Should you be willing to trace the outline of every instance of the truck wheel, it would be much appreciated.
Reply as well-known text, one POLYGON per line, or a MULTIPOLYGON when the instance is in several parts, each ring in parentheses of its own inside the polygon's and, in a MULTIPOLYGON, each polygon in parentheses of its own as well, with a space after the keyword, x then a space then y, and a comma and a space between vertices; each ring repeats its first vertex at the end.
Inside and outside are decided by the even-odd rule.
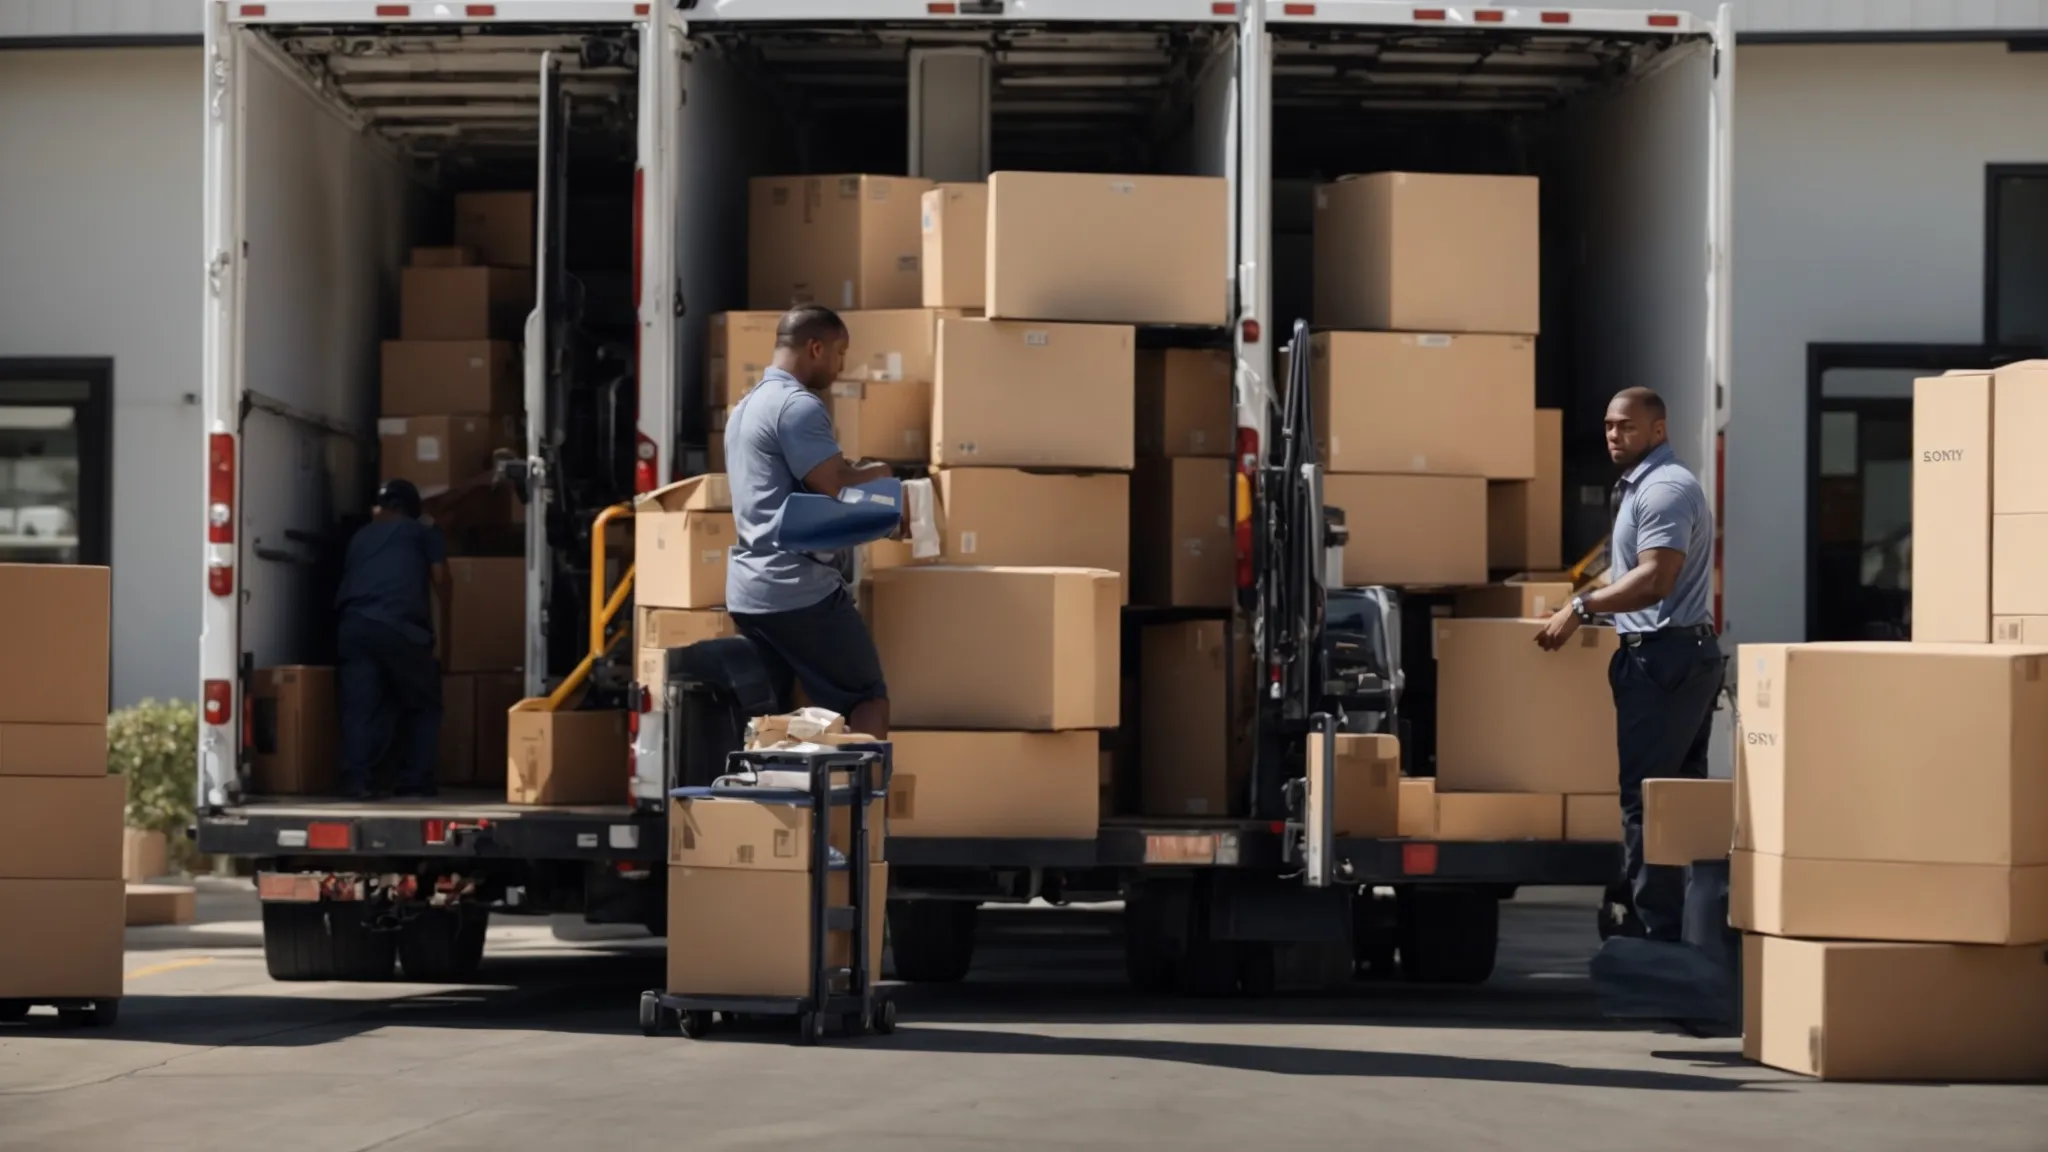
POLYGON ((887 906, 887 926, 898 979, 918 983, 953 983, 962 980, 970 969, 974 951, 978 906, 968 901, 921 900, 917 901, 890 901, 887 906))
POLYGON ((1399 946, 1402 975, 1411 982, 1472 985, 1483 983, 1492 975, 1498 942, 1499 902, 1496 896, 1478 892, 1421 888, 1408 890, 1402 895, 1399 946))
POLYGON ((489 918, 488 910, 465 908, 431 908, 404 923, 397 934, 397 955, 406 980, 422 983, 462 983, 474 976, 482 959, 489 918))
POLYGON ((267 903, 262 906, 265 961, 270 977, 280 981, 374 981, 390 979, 395 955, 394 935, 373 931, 361 907, 350 904, 308 903, 267 903))

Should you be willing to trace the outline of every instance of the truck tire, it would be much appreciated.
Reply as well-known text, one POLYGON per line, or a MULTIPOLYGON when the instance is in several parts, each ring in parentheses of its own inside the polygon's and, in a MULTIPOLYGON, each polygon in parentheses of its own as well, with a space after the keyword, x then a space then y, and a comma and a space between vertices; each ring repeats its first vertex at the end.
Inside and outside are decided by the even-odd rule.
POLYGON ((970 901, 921 900, 917 901, 890 901, 887 906, 888 935, 898 979, 916 983, 952 983, 961 981, 969 971, 974 953, 978 906, 970 901))
POLYGON ((406 980, 419 983, 463 983, 472 978, 478 969, 483 955, 489 919, 488 909, 456 908, 428 908, 404 923, 397 934, 396 946, 399 965, 406 980))
POLYGON ((262 906, 265 962, 271 979, 282 981, 379 981, 391 978, 396 951, 393 933, 373 931, 361 907, 347 904, 311 903, 267 903, 262 906))
POLYGON ((1418 888, 1408 890, 1402 894, 1399 939, 1400 964, 1403 977, 1410 982, 1467 985, 1483 984, 1492 974, 1498 942, 1499 900, 1492 894, 1462 890, 1418 888))

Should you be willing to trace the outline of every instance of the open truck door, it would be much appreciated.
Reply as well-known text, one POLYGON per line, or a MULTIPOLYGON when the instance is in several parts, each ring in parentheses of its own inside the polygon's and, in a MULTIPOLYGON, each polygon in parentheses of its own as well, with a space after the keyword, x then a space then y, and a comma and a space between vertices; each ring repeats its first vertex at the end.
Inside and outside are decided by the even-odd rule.
POLYGON ((536 194, 535 306, 526 323, 524 380, 527 444, 526 473, 529 505, 526 521, 526 696, 545 696, 550 686, 550 630, 554 564, 549 528, 556 516, 560 429, 554 419, 554 398, 560 394, 562 371, 562 245, 566 195, 565 163, 566 121, 559 62, 554 52, 545 52, 540 65, 539 140, 536 194))

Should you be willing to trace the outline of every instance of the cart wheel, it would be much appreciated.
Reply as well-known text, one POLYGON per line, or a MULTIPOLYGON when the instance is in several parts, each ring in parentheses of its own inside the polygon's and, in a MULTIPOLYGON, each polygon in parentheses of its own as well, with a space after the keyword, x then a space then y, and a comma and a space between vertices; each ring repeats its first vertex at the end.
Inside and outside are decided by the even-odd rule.
POLYGON ((815 1046, 822 1040, 825 1026, 825 1015, 820 1012, 805 1012, 798 1016, 798 1043, 803 1046, 815 1046))
POLYGON ((896 1031, 897 1016, 896 1007, 892 999, 884 998, 875 1007, 873 1014, 873 1032, 882 1035, 890 1035, 896 1031))
POLYGON ((654 1037, 660 1034, 662 1011, 658 994, 653 991, 644 991, 639 1002, 639 1025, 644 1037, 654 1037))
POLYGON ((686 1039, 703 1039, 711 1030, 713 1021, 712 1012, 691 1010, 680 1013, 679 1024, 681 1033, 686 1039))

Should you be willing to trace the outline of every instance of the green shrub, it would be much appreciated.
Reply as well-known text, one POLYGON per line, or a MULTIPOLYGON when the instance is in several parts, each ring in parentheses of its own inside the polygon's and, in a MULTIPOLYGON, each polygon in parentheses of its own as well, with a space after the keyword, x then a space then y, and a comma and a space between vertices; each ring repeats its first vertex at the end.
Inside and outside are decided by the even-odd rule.
POLYGON ((126 823, 131 827, 165 833, 174 850, 186 843, 184 830, 194 822, 197 773, 197 708, 183 701, 159 702, 148 698, 136 706, 115 711, 108 717, 109 770, 127 779, 126 823))

